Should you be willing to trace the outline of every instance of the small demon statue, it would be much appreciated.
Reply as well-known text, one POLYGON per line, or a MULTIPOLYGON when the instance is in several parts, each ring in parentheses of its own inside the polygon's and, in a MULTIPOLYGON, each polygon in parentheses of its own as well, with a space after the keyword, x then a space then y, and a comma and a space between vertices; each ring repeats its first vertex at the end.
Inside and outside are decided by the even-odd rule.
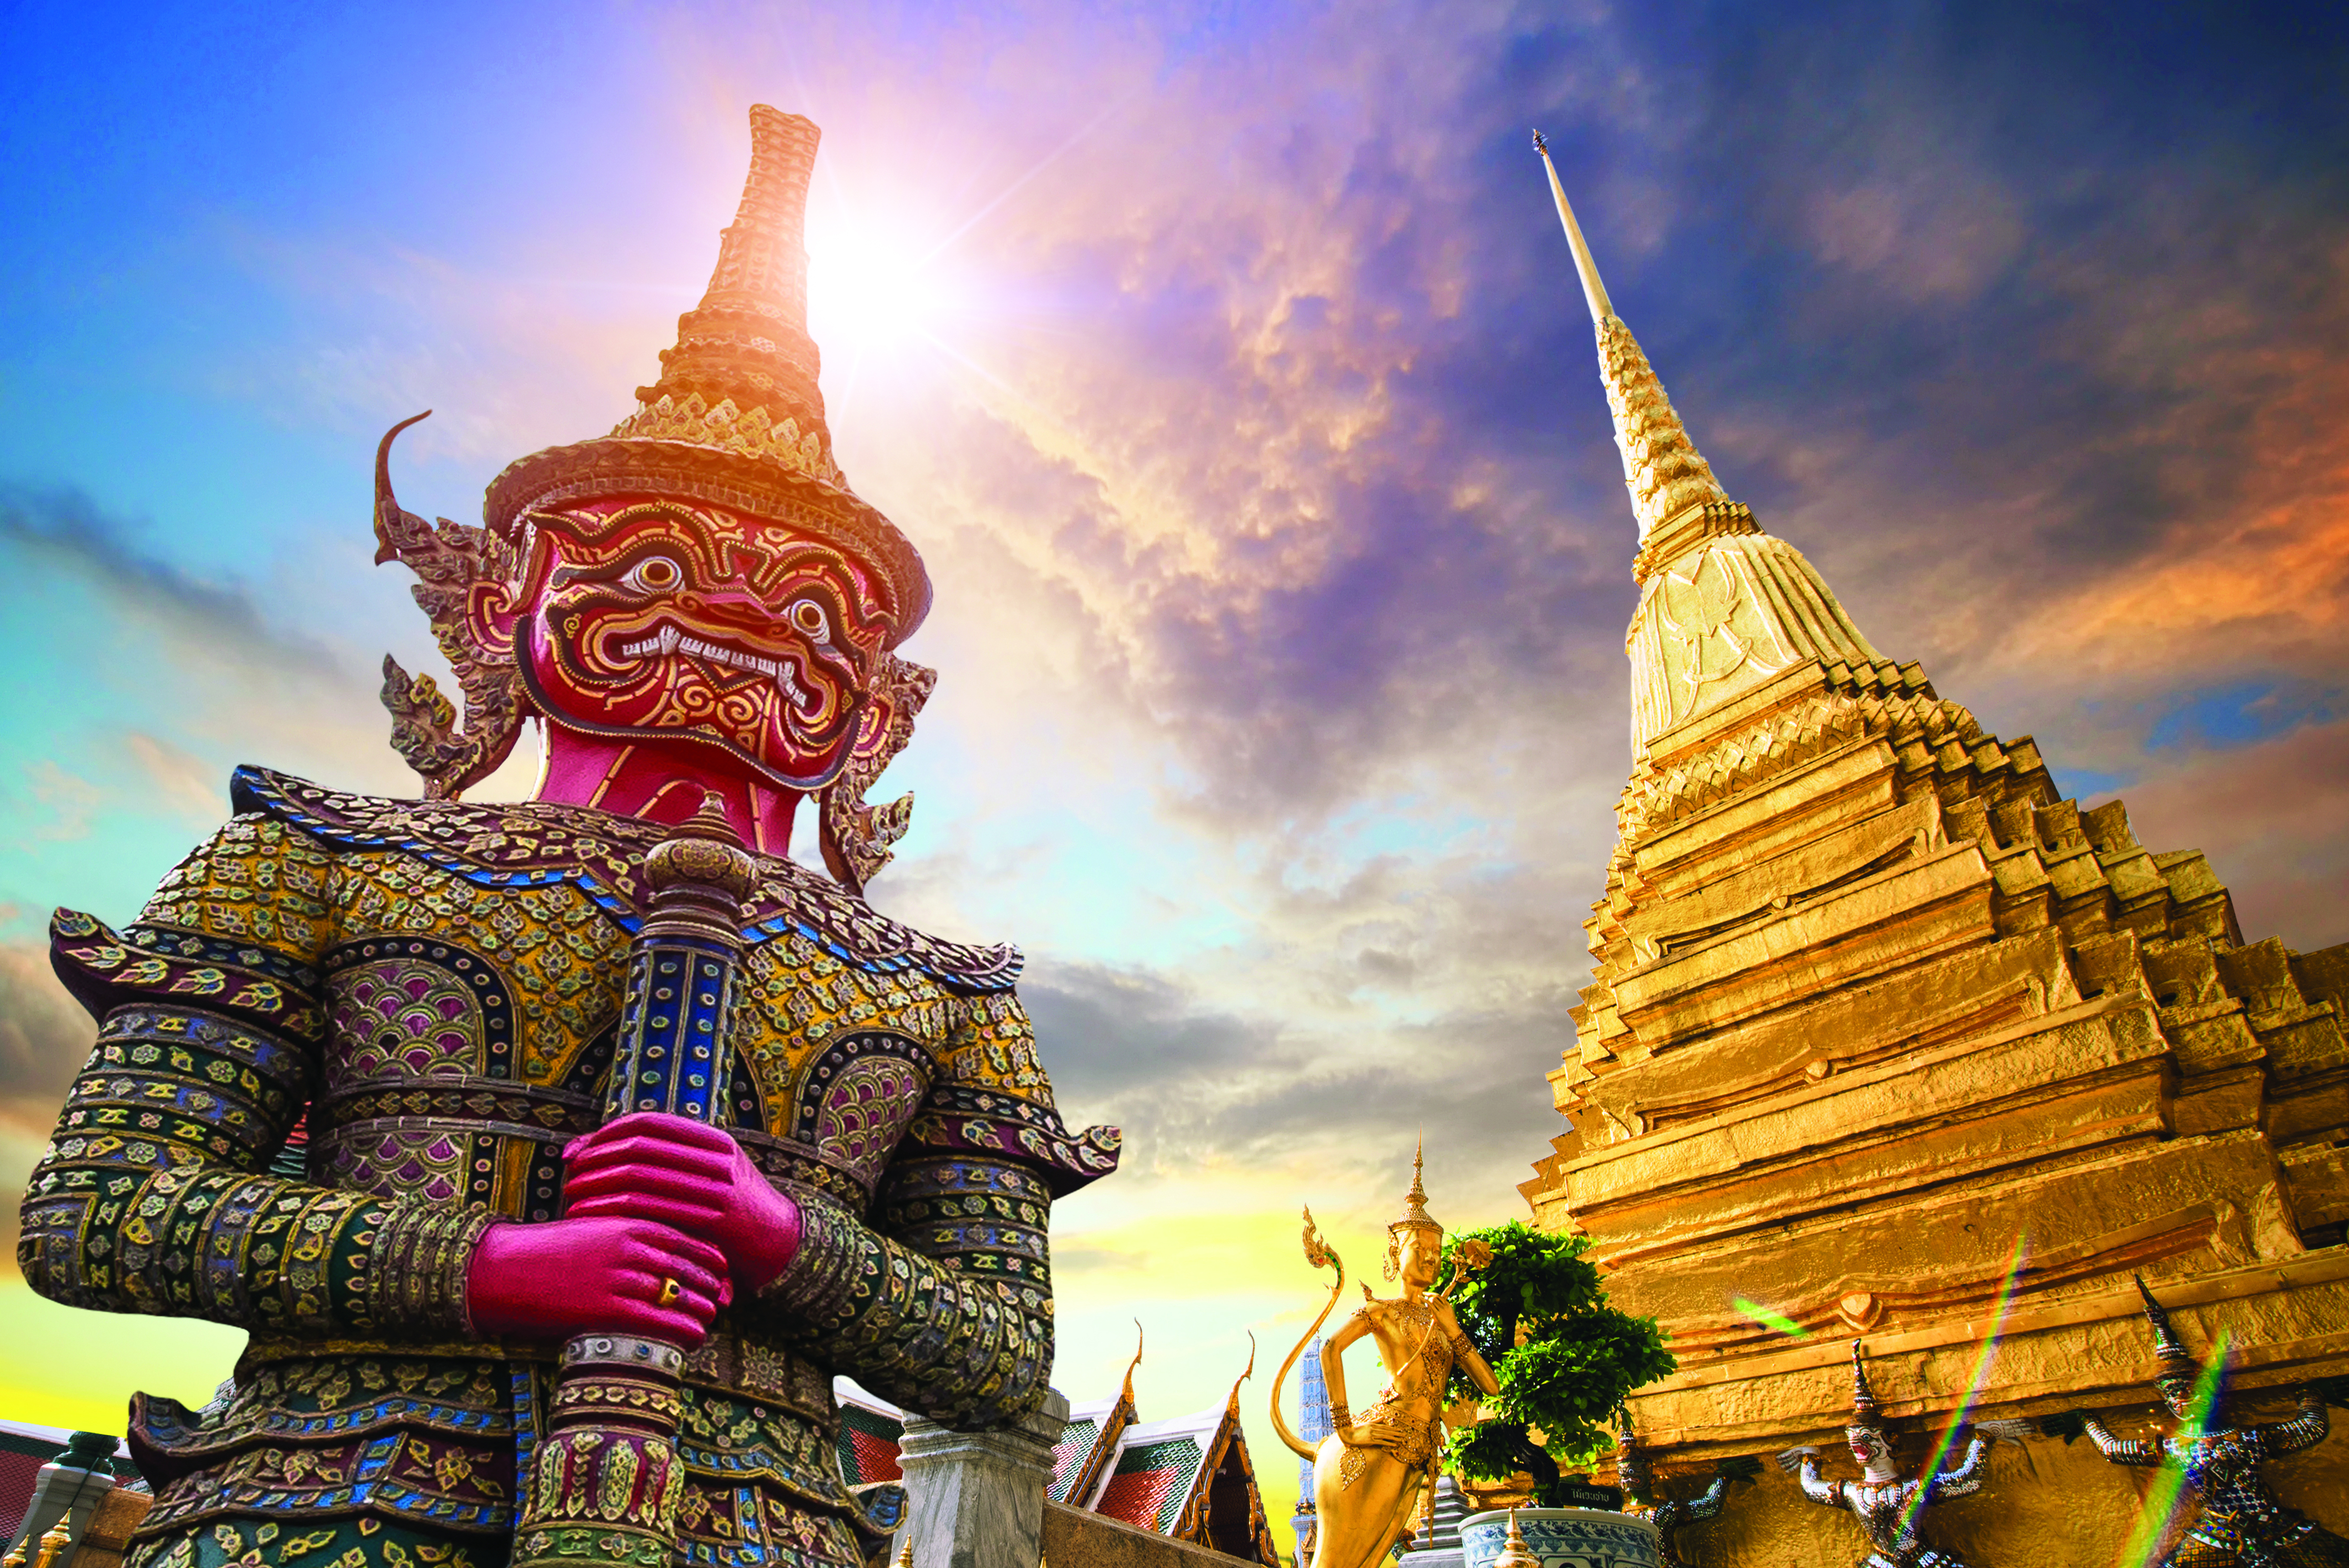
POLYGON ((2134 1466, 2178 1465, 2200 1501, 2200 1511, 2162 1568, 2312 1568, 2349 1564, 2349 1542, 2278 1501, 2260 1477, 2261 1463, 2321 1443, 2329 1432, 2325 1401, 2315 1387, 2299 1391, 2300 1416, 2285 1422, 2254 1426, 2230 1426, 2223 1418, 2218 1367, 2198 1395, 2203 1371, 2140 1276, 2137 1281, 2159 1359, 2156 1387, 2179 1427, 2168 1437, 2152 1440, 2119 1439, 2094 1417, 2051 1419, 2050 1429, 2064 1434, 2066 1424, 2085 1432, 2109 1461, 2134 1466))
POLYGON ((1639 1441, 1628 1409, 1618 1410, 1618 1479, 1628 1498, 1622 1511, 1655 1525, 1660 1540, 1659 1568, 1682 1568, 1686 1561, 1675 1546, 1675 1534, 1684 1527, 1713 1520, 1723 1512, 1733 1482, 1750 1481, 1761 1468, 1758 1460, 1742 1455, 1724 1461, 1702 1491, 1691 1499, 1664 1499, 1650 1465, 1645 1446, 1639 1441))
POLYGON ((1797 1471, 1802 1491, 1813 1502, 1849 1511, 1868 1532, 1873 1549, 1860 1568, 1965 1568, 1962 1558, 1926 1544, 1918 1527, 1926 1509, 1946 1499, 1971 1493, 1980 1489, 1991 1434, 2021 1440, 2006 1423, 1976 1427, 1961 1465, 1913 1480, 1899 1479, 1890 1443, 1867 1378, 1860 1341, 1852 1342, 1853 1417, 1846 1429, 1849 1449, 1864 1472, 1858 1481, 1823 1480, 1814 1448, 1791 1449, 1779 1456, 1782 1467, 1797 1471))
POLYGON ((833 461, 806 320, 802 222, 817 129, 763 106, 752 111, 752 170, 709 289, 636 413, 607 437, 523 458, 492 484, 481 529, 414 517, 391 494, 387 435, 377 462, 378 560, 403 562, 463 691, 463 709, 388 661, 395 745, 424 779, 423 800, 365 799, 252 768, 234 776, 235 818, 168 875, 140 917, 119 932, 69 911, 54 922, 55 966, 102 1029, 26 1196, 20 1265, 36 1290, 80 1307, 202 1317, 249 1329, 250 1347, 212 1406, 136 1399, 130 1441, 157 1499, 136 1539, 133 1568, 477 1568, 861 1563, 874 1539, 835 1461, 834 1374, 957 1428, 1016 1421, 1041 1401, 1053 1352, 1046 1247, 1050 1201, 1114 1168, 1115 1130, 1066 1130, 1013 989, 1017 954, 936 941, 876 915, 861 896, 910 806, 866 807, 862 794, 907 738, 934 677, 893 653, 926 611, 929 583, 910 542, 850 491, 833 461), (513 807, 461 802, 536 717, 547 748, 537 799, 513 807), (812 795, 829 880, 785 858, 797 805, 812 795))

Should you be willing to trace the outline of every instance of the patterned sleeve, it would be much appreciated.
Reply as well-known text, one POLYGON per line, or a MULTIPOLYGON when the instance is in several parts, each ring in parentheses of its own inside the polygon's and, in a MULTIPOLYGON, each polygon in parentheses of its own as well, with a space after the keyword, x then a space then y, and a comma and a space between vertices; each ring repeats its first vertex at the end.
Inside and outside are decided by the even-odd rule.
POLYGON ((804 1232, 800 1256, 761 1302, 771 1326, 879 1395, 946 1424, 967 1429, 1004 1426, 1040 1403, 1052 1360, 1053 1336, 1048 1244, 1050 1201, 1115 1167, 1116 1130, 1099 1127, 1072 1137, 1058 1119, 1024 1010, 1009 991, 958 998, 938 1077, 880 1185, 867 1227, 823 1197, 802 1194, 804 1232))
POLYGON ((2323 1400, 2314 1389, 2303 1387, 2298 1392, 2299 1415, 2290 1420, 2255 1428, 2264 1456, 2279 1457, 2304 1449, 2323 1441, 2329 1432, 2329 1417, 2323 1400))
POLYGON ((239 817, 169 875, 138 921, 119 934, 89 916, 60 910, 52 923, 52 961, 62 981, 101 1024, 99 1037, 26 1191, 18 1263, 28 1283, 48 1298, 87 1308, 197 1317, 276 1334, 382 1333, 446 1338, 464 1335, 462 1273, 488 1214, 320 1187, 270 1173, 270 1165, 314 1093, 326 1025, 316 965, 332 928, 331 858, 298 831, 265 817, 239 817))
POLYGON ((2139 1439, 2120 1439, 2097 1419, 2092 1417, 2084 1422, 2084 1431, 2106 1460, 2120 1464, 2141 1467, 2157 1467, 2162 1463, 2163 1455, 2158 1443, 2139 1439))
POLYGON ((1722 1513, 1729 1484, 1728 1477, 1716 1475, 1702 1493, 1684 1504, 1688 1521, 1693 1522, 1712 1520, 1722 1513))
POLYGON ((1798 1475, 1798 1481, 1802 1491, 1813 1502, 1839 1508, 1842 1504, 1842 1481, 1824 1480, 1815 1455, 1806 1454, 1801 1460, 1798 1475))
POLYGON ((1983 1460, 1989 1446, 1985 1439, 1978 1436, 1971 1439, 1963 1462, 1955 1468, 1940 1471, 1929 1478, 1928 1483, 1931 1489, 1927 1502, 1970 1494, 1979 1490, 1984 1479, 1983 1460))

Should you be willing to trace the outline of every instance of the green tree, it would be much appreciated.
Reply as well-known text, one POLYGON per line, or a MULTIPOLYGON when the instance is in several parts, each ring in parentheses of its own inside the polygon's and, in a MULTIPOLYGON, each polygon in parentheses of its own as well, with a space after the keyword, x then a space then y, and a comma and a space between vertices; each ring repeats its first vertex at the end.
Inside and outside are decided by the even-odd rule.
MULTIPOLYGON (((1534 1477, 1536 1506, 1557 1506, 1566 1473, 1585 1470, 1614 1446, 1608 1421, 1630 1391, 1673 1371, 1677 1365, 1654 1318, 1636 1318, 1608 1305, 1598 1267, 1584 1259, 1588 1238, 1543 1233, 1519 1221, 1449 1238, 1443 1256, 1452 1265, 1464 1247, 1489 1248, 1490 1261, 1451 1293, 1458 1318, 1496 1375, 1500 1393, 1485 1401, 1486 1421, 1454 1431, 1446 1449, 1449 1465, 1467 1479, 1492 1481, 1524 1471, 1534 1477)), ((1464 1373, 1454 1371, 1453 1398, 1478 1398, 1464 1373)))

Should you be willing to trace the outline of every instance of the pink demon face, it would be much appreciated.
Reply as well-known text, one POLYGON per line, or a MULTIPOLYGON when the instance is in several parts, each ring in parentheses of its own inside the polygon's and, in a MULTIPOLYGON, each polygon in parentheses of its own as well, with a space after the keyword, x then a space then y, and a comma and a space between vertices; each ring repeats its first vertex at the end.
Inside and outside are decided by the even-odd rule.
POLYGON ((891 623, 864 573, 846 556, 789 529, 709 509, 651 500, 536 515, 521 612, 512 628, 518 665, 532 697, 555 721, 595 735, 678 738, 721 748, 788 789, 812 790, 830 781, 846 762, 891 623))

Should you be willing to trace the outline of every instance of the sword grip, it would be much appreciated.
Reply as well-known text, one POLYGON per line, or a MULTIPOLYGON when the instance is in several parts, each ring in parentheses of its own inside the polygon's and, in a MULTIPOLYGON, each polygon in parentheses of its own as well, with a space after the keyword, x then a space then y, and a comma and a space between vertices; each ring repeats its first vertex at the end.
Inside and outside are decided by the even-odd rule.
POLYGON ((728 1045, 743 945, 738 924, 740 908, 756 881, 756 865, 712 803, 647 854, 644 873, 652 892, 651 905, 633 942, 624 1007, 605 1109, 605 1120, 638 1111, 663 1111, 715 1125, 725 1105, 731 1056, 728 1045))
MULTIPOLYGON (((633 1335, 590 1333, 567 1343, 556 1377, 548 1431, 525 1478, 512 1568, 670 1568, 684 1475, 676 1447, 683 1356, 678 1347, 633 1335)), ((603 1119, 642 1111, 665 1111, 715 1126, 726 1104, 736 976, 743 951, 738 914, 756 879, 756 863, 737 841, 712 796, 690 821, 647 853, 644 870, 652 901, 631 946, 629 975, 603 1119)))

